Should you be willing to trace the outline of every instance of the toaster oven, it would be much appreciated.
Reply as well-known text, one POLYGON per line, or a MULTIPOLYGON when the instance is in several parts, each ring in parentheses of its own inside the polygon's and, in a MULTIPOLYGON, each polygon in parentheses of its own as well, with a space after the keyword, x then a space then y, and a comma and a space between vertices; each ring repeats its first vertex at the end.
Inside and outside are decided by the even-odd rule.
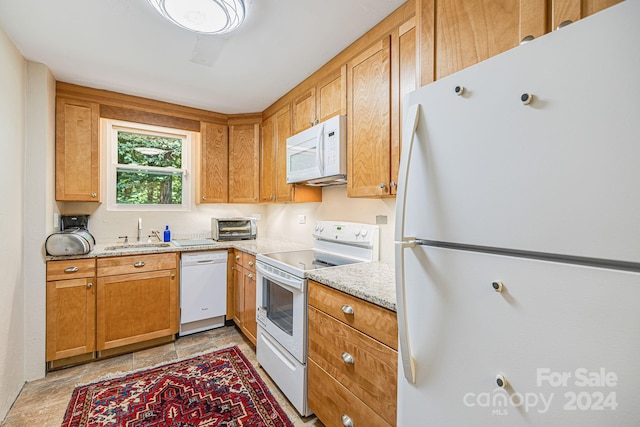
POLYGON ((257 232, 256 219, 251 217, 237 217, 233 218, 212 218, 211 222, 212 234, 212 239, 217 241, 230 240, 236 240, 255 239, 257 232))

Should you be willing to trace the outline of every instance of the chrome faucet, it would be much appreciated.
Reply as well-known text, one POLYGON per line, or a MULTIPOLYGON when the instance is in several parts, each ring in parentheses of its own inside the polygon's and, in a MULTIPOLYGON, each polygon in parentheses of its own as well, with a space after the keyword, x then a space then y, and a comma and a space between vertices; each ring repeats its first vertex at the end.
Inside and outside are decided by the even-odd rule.
POLYGON ((140 244, 141 242, 141 237, 142 223, 142 219, 138 217, 137 237, 137 243, 140 244))

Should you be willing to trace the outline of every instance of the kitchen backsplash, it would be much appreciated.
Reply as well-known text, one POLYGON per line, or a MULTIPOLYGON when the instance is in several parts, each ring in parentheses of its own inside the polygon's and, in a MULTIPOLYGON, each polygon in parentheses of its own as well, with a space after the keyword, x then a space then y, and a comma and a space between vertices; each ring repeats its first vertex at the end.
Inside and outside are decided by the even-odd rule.
POLYGON ((323 203, 275 204, 209 204, 197 205, 189 212, 135 212, 107 211, 106 204, 97 205, 84 203, 58 202, 61 214, 90 214, 89 229, 99 243, 114 243, 122 240, 117 237, 127 235, 130 241, 137 236, 138 218, 142 218, 142 239, 146 241, 152 230, 163 231, 166 224, 170 226, 173 238, 197 238, 210 237, 211 217, 226 217, 259 215, 258 226, 258 236, 304 243, 311 245, 313 224, 318 220, 335 220, 375 224, 386 219, 387 224, 380 224, 380 258, 391 263, 393 259, 393 224, 395 217, 395 199, 358 199, 346 197, 346 186, 323 187, 323 203), (300 224, 302 215, 305 223, 300 224))

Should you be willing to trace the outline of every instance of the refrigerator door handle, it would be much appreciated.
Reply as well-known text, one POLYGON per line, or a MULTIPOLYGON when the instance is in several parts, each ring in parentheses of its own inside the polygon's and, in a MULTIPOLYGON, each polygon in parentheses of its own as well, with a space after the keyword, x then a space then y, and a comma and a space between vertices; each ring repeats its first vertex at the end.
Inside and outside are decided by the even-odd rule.
POLYGON ((409 172, 410 158, 415 138, 415 133, 418 122, 420 107, 418 103, 409 107, 407 112, 403 130, 403 138, 401 160, 399 169, 402 173, 398 180, 398 188, 396 205, 395 252, 395 266, 399 347, 403 372, 407 381, 413 384, 415 383, 415 364, 411 352, 406 310, 405 291, 404 249, 415 247, 416 243, 415 239, 405 236, 406 183, 409 172))

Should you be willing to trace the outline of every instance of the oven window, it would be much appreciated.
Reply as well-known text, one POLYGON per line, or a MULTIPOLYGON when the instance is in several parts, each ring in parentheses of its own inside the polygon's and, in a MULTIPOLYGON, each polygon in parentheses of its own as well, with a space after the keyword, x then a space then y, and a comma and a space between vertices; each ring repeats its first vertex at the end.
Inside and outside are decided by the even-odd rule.
POLYGON ((265 279, 266 284, 265 285, 266 290, 265 294, 266 298, 265 304, 267 311, 267 318, 274 324, 287 334, 293 337, 293 293, 287 290, 270 280, 265 279))

